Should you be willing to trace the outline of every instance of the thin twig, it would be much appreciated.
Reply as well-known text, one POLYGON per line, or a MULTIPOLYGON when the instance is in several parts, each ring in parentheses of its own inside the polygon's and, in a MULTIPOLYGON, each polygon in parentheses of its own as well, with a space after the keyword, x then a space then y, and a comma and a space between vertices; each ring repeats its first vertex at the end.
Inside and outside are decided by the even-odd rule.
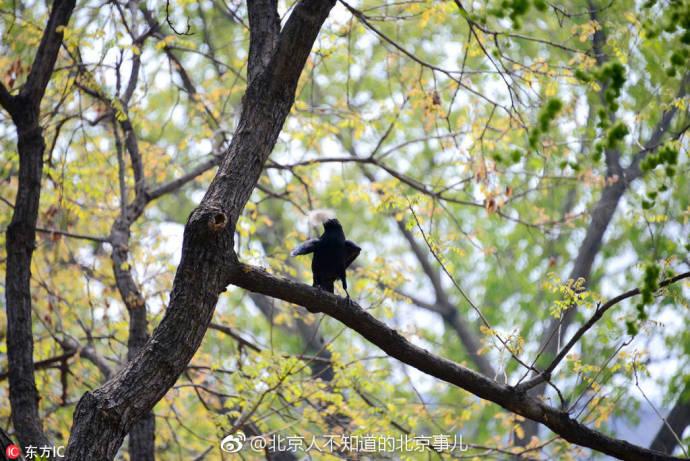
MULTIPOLYGON (((545 368, 543 372, 530 380, 519 385, 517 389, 526 390, 532 388, 546 380, 574 346, 591 327, 611 308, 624 300, 637 295, 641 292, 639 288, 635 288, 619 295, 611 299, 602 305, 599 305, 590 319, 580 327, 570 340, 561 350, 549 365, 545 368)), ((679 281, 690 277, 690 272, 685 272, 660 282, 659 288, 663 288, 679 281)))

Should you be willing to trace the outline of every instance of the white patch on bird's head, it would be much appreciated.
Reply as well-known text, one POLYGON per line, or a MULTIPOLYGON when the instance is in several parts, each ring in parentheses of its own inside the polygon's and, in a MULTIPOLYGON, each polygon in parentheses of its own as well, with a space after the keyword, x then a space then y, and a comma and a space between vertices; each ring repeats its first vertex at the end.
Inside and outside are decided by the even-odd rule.
POLYGON ((334 211, 329 209, 318 209, 308 212, 308 221, 310 225, 314 227, 318 227, 323 224, 327 221, 335 218, 336 216, 334 211))

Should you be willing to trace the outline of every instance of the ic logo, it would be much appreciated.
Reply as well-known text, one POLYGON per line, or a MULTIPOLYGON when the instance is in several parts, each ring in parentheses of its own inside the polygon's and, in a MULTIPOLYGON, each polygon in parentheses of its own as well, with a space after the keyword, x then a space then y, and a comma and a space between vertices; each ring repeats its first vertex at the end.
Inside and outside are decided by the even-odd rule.
POLYGON ((21 452, 20 448, 16 445, 12 444, 9 444, 6 448, 6 457, 10 460, 14 460, 20 457, 21 453, 21 452))
POLYGON ((231 434, 223 438, 220 443, 220 447, 223 451, 231 453, 237 453, 242 449, 244 442, 246 439, 244 432, 239 431, 234 434, 231 434))

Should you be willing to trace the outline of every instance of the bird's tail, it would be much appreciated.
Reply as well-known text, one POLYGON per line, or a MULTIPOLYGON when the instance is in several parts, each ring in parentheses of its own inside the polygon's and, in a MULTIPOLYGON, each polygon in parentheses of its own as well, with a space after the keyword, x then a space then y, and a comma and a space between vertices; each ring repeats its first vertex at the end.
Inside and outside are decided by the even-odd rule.
POLYGON ((322 282, 319 284, 314 283, 314 286, 318 286, 322 289, 331 293, 334 293, 334 281, 329 281, 331 282, 322 282))

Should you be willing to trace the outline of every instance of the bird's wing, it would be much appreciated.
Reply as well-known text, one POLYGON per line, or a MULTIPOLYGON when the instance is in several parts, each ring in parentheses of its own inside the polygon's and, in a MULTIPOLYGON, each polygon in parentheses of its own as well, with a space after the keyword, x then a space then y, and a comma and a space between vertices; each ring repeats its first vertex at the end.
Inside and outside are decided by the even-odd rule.
POLYGON ((319 239, 311 239, 304 242, 292 250, 290 254, 292 256, 302 255, 311 253, 315 251, 319 243, 319 239))
POLYGON ((346 240, 345 245, 345 268, 349 267, 352 262, 357 258, 361 251, 361 248, 353 242, 349 240, 346 240))

